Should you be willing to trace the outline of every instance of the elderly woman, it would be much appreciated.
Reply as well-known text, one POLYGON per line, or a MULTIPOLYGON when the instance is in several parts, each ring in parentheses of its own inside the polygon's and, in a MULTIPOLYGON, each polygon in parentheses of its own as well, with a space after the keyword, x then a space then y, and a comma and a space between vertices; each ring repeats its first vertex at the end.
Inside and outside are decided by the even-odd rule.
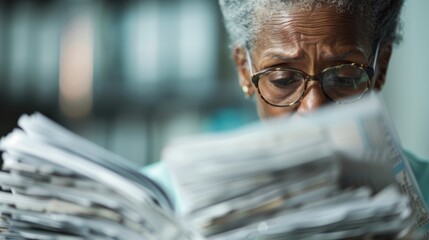
MULTIPOLYGON (((255 96, 257 109, 261 119, 288 114, 304 115, 328 103, 343 103, 357 100, 370 90, 380 91, 384 85, 386 73, 393 46, 399 39, 397 29, 403 0, 363 0, 359 1, 349 0, 219 0, 226 26, 232 39, 233 53, 240 84, 246 97, 255 96)), ((429 202, 429 168, 427 162, 419 160, 409 154, 409 160, 426 202, 429 202)), ((163 170, 159 166, 146 170, 149 174, 168 186, 163 170)))
POLYGON ((234 44, 234 58, 242 88, 246 96, 257 94, 257 106, 260 117, 265 118, 285 114, 305 114, 329 102, 352 101, 361 97, 367 90, 368 82, 372 89, 380 90, 382 88, 393 44, 398 40, 397 29, 402 0, 370 0, 366 1, 334 0, 319 1, 315 0, 292 1, 270 0, 251 1, 221 0, 220 3, 226 24, 234 44))
MULTIPOLYGON (((329 103, 339 103, 357 100, 367 92, 373 90, 380 91, 384 85, 387 68, 392 51, 392 45, 399 41, 397 30, 403 0, 258 0, 219 0, 227 29, 233 42, 233 55, 242 89, 246 97, 256 95, 256 104, 260 118, 267 118, 287 114, 303 115, 329 103)), ((429 168, 428 161, 419 160, 407 153, 412 168, 426 202, 429 203, 429 168)))

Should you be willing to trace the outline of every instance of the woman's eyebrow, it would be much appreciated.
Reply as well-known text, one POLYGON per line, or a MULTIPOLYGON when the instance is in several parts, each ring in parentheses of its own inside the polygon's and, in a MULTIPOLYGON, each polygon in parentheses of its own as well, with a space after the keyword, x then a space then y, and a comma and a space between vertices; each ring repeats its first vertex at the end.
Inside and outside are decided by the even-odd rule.
POLYGON ((267 56, 267 57, 280 60, 284 62, 291 62, 303 60, 305 58, 302 56, 288 56, 276 54, 271 54, 267 56))
POLYGON ((283 63, 288 63, 301 61, 305 59, 305 54, 301 51, 294 50, 290 49, 285 50, 283 49, 274 49, 265 52, 261 55, 260 60, 258 64, 261 68, 266 68, 275 65, 283 63))
POLYGON ((287 53, 269 52, 268 53, 264 53, 261 58, 262 59, 274 59, 279 60, 283 62, 291 62, 303 60, 305 58, 304 55, 299 53, 300 52, 287 53))
POLYGON ((327 58, 329 60, 334 60, 334 61, 338 60, 342 60, 346 59, 352 55, 357 54, 363 54, 362 50, 357 48, 356 48, 349 51, 342 52, 338 54, 325 54, 328 55, 327 58))
POLYGON ((263 69, 275 65, 286 63, 300 62, 304 60, 306 58, 305 57, 301 55, 301 56, 293 54, 292 56, 285 55, 276 53, 267 53, 262 56, 260 61, 258 65, 263 69))

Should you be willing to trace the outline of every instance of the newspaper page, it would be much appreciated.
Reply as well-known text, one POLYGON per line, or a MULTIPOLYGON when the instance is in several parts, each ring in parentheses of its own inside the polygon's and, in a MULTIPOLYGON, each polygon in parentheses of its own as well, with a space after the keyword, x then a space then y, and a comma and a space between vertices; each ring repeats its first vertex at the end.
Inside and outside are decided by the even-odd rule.
POLYGON ((408 161, 404 153, 392 122, 388 115, 380 96, 372 95, 370 98, 365 100, 367 103, 365 107, 363 101, 361 110, 355 113, 356 119, 353 124, 342 131, 335 127, 330 131, 332 140, 335 146, 347 153, 353 158, 359 159, 371 159, 374 161, 386 161, 392 167, 395 178, 402 192, 407 194, 410 199, 410 203, 416 215, 417 223, 417 227, 425 233, 425 239, 429 239, 429 220, 428 207, 424 201, 418 185, 408 161), (356 146, 360 147, 353 150, 356 146))
POLYGON ((152 180, 137 172, 138 168, 120 157, 68 131, 40 114, 36 113, 30 116, 24 115, 19 119, 19 128, 0 140, 0 150, 4 151, 2 157, 4 161, 0 174, 0 239, 124 239, 128 240, 137 239, 175 239, 198 239, 199 237, 190 230, 173 214, 172 203, 161 187, 152 180))
POLYGON ((375 93, 357 102, 325 108, 311 115, 299 118, 282 118, 264 121, 232 132, 210 134, 173 141, 163 152, 163 159, 173 178, 183 203, 181 211, 188 221, 210 239, 253 239, 339 239, 363 236, 377 236, 382 233, 393 233, 386 239, 428 239, 428 210, 406 158, 402 151, 400 143, 380 97, 375 93), (412 237, 406 235, 408 230, 419 228, 412 237), (412 221, 410 216, 408 208, 412 209, 412 221), (406 205, 402 196, 406 196, 406 205))

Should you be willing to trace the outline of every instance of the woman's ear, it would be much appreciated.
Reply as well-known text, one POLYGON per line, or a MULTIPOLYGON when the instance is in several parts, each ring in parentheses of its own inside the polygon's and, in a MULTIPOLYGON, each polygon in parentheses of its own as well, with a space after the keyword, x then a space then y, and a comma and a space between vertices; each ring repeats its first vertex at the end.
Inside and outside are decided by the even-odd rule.
POLYGON ((233 53, 233 57, 235 62, 238 75, 239 79, 239 83, 245 95, 245 96, 249 97, 254 95, 255 91, 254 86, 251 82, 250 77, 251 79, 249 65, 246 53, 246 51, 243 47, 237 46, 234 49, 233 53))
POLYGON ((380 91, 385 83, 388 66, 392 52, 392 43, 388 43, 381 46, 377 63, 375 71, 375 82, 374 86, 375 90, 380 91))

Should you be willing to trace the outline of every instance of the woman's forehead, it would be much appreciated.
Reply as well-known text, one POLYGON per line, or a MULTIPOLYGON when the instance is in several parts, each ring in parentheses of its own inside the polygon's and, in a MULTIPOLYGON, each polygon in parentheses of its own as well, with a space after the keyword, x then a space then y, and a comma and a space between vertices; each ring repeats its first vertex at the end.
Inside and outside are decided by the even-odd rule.
POLYGON ((371 49, 371 42, 369 39, 366 27, 361 19, 357 16, 350 13, 340 13, 331 8, 322 8, 315 11, 304 11, 278 12, 272 16, 269 20, 265 21, 255 39, 253 47, 255 51, 262 51, 265 49, 288 49, 289 52, 295 52, 294 55, 299 55, 299 51, 305 50, 306 47, 316 46, 321 51, 330 52, 334 54, 339 54, 353 47, 358 48, 367 49, 371 49))

